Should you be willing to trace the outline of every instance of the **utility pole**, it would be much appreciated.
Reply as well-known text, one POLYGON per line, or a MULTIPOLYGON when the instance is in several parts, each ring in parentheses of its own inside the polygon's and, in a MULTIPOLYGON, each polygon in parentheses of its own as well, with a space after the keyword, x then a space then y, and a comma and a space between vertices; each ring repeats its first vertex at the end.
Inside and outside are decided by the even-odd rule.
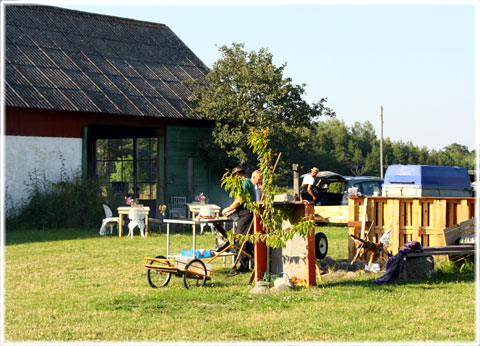
POLYGON ((381 104, 381 111, 380 115, 381 119, 380 134, 380 172, 382 180, 383 178, 383 107, 381 104))

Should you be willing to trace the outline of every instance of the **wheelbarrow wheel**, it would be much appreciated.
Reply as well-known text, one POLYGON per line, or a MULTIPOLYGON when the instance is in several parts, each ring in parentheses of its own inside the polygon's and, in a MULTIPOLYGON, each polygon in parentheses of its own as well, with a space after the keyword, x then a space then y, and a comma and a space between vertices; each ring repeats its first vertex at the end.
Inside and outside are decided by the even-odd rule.
MULTIPOLYGON (((147 269, 147 279, 150 286, 154 288, 157 288, 166 286, 169 282, 171 278, 171 273, 169 272, 163 272, 159 270, 153 269, 147 269)), ((162 259, 166 259, 166 257, 160 255, 155 257, 156 258, 162 259)), ((155 260, 153 260, 148 263, 151 264, 155 264, 155 260)))
POLYGON ((185 271, 183 275, 183 284, 186 289, 193 287, 203 287, 207 279, 207 270, 205 264, 199 259, 192 259, 185 267, 185 271))
POLYGON ((315 254, 317 259, 322 259, 327 255, 328 249, 328 242, 327 238, 325 234, 321 232, 320 232, 315 235, 315 254))

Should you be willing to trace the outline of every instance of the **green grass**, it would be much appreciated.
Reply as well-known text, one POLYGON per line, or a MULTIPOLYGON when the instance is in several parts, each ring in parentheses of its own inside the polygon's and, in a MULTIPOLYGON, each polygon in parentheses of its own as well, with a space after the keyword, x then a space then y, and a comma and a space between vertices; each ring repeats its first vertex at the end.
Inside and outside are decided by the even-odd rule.
MULTIPOLYGON (((227 278, 229 266, 223 267, 221 258, 216 260, 213 278, 204 289, 185 290, 179 277, 173 277, 167 287, 154 290, 148 286, 142 257, 166 254, 166 234, 152 234, 145 240, 136 235, 133 240, 126 237, 98 237, 98 230, 10 231, 6 235, 5 262, 5 341, 145 341, 149 342, 176 341, 337 341, 427 341, 466 342, 475 340, 475 283, 471 268, 460 270, 447 266, 442 267, 433 280, 377 286, 372 281, 381 274, 338 278, 324 277, 319 287, 305 288, 280 294, 258 295, 248 294, 252 287, 247 285, 250 273, 227 278)), ((347 230, 343 227, 328 227, 321 229, 329 238, 329 256, 339 260, 347 258, 347 230)), ((172 250, 191 247, 191 235, 185 233, 172 235, 172 250)), ((214 248, 214 236, 208 232, 197 238, 197 248, 214 248)))

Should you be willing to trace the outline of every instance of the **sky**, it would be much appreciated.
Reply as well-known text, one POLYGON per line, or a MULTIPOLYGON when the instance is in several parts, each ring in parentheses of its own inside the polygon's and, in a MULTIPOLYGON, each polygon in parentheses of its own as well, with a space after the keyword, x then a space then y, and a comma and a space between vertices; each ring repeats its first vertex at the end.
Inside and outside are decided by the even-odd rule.
POLYGON ((478 120, 476 116, 475 79, 475 61, 476 1, 439 2, 427 1, 420 2, 408 1, 406 5, 390 1, 340 1, 341 5, 334 5, 332 1, 301 1, 296 3, 280 1, 247 2, 243 4, 216 1, 200 2, 200 6, 191 1, 177 5, 172 2, 142 2, 132 5, 128 2, 95 2, 39 1, 35 2, 77 10, 165 24, 210 68, 221 56, 217 47, 243 42, 247 51, 269 48, 277 66, 287 64, 283 76, 292 78, 294 84, 306 83, 306 100, 311 103, 327 98, 327 105, 350 127, 356 122, 370 121, 380 139, 380 107, 383 106, 384 136, 394 141, 410 142, 418 146, 438 150, 453 143, 464 145, 473 150, 477 145, 478 120))

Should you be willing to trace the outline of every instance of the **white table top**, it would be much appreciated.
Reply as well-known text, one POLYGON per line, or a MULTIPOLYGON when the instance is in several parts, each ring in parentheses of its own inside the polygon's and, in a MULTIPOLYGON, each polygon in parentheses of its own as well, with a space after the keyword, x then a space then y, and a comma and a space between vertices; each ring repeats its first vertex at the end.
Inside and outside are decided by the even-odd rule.
POLYGON ((163 219, 163 222, 167 223, 180 224, 186 224, 197 225, 199 224, 208 223, 225 222, 232 221, 231 219, 224 217, 217 217, 219 218, 205 219, 200 219, 196 218, 190 219, 163 219))
MULTIPOLYGON (((131 211, 129 210, 135 207, 130 206, 119 206, 117 209, 117 211, 122 212, 126 212, 131 211)), ((145 212, 150 211, 150 210, 149 206, 136 206, 138 207, 142 207, 145 211, 145 212)))
POLYGON ((222 208, 220 206, 213 204, 206 204, 202 205, 199 203, 186 203, 186 204, 190 210, 195 211, 199 211, 202 207, 207 206, 211 207, 215 210, 218 211, 222 208))

